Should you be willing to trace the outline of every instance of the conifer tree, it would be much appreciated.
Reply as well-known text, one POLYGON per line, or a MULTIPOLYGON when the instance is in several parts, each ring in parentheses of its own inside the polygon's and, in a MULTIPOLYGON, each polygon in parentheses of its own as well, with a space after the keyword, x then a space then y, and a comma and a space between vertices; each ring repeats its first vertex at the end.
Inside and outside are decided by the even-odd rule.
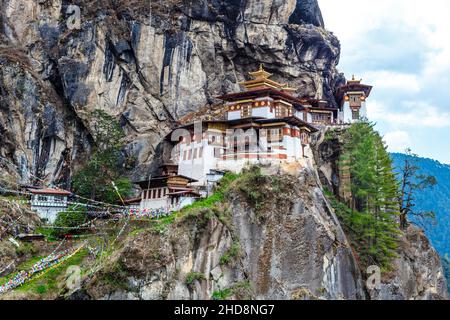
POLYGON ((367 265, 376 264, 384 268, 389 268, 390 262, 395 255, 399 233, 398 218, 399 214, 398 197, 398 186, 392 166, 392 162, 380 135, 373 128, 374 124, 367 121, 362 121, 352 125, 348 130, 345 137, 346 141, 341 159, 348 167, 350 172, 352 199, 345 223, 347 227, 351 231, 353 242, 363 261, 367 265))
POLYGON ((400 169, 400 194, 398 199, 400 207, 400 223, 402 229, 406 229, 409 225, 408 216, 412 216, 416 218, 415 222, 418 224, 425 224, 430 220, 435 220, 435 213, 432 211, 423 211, 415 209, 415 199, 416 193, 428 188, 434 187, 437 183, 437 179, 433 176, 418 173, 420 169, 415 159, 417 159, 417 155, 412 153, 411 149, 406 149, 406 156, 400 169))

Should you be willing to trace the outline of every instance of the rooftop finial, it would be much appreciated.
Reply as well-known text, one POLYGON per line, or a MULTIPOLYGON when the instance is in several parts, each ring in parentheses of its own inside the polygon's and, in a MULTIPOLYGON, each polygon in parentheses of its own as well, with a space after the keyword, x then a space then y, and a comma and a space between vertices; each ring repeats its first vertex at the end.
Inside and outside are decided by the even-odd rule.
POLYGON ((357 79, 355 75, 352 75, 352 79, 347 81, 350 81, 348 82, 355 83, 361 83, 362 79, 357 79))
POLYGON ((263 63, 260 63, 259 68, 258 70, 253 72, 249 72, 250 75, 255 79, 268 79, 268 78, 273 75, 271 74, 265 70, 264 71, 264 67, 263 63))

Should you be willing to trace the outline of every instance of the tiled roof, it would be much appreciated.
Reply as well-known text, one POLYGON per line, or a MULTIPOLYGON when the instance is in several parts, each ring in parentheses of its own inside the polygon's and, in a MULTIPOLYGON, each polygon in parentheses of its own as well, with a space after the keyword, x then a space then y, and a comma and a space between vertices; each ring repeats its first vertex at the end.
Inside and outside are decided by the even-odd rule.
POLYGON ((53 189, 49 188, 41 189, 34 189, 30 188, 28 189, 31 193, 35 194, 39 194, 56 195, 71 195, 71 192, 65 190, 59 189, 53 189))

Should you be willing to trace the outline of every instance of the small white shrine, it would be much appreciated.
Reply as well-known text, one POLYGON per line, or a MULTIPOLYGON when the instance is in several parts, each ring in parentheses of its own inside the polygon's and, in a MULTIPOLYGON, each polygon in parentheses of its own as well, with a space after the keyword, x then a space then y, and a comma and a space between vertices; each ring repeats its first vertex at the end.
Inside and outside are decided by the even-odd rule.
POLYGON ((46 219, 49 223, 53 223, 56 219, 58 213, 62 212, 67 210, 68 206, 68 197, 72 194, 69 192, 64 190, 47 188, 45 189, 36 189, 27 189, 32 193, 31 202, 31 209, 37 212, 42 219, 46 219))

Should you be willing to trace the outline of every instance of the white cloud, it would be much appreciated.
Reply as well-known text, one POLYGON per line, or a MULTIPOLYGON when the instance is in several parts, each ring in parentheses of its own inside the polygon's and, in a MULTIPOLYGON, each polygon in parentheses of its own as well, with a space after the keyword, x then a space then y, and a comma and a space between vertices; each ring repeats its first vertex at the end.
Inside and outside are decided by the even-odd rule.
POLYGON ((368 115, 369 119, 377 121, 383 121, 395 128, 401 127, 405 128, 412 127, 418 127, 441 128, 450 127, 450 114, 426 103, 418 101, 412 101, 400 102, 394 106, 395 108, 375 100, 367 103, 368 115))
POLYGON ((354 73, 366 83, 375 86, 367 103, 369 119, 377 123, 377 129, 386 134, 386 139, 392 151, 404 152, 405 147, 410 147, 420 154, 446 162, 450 159, 449 143, 444 137, 450 137, 450 64, 450 42, 448 38, 450 34, 450 0, 434 0, 427 3, 408 0, 319 0, 327 29, 335 33, 341 42, 341 60, 339 68, 348 78, 354 73))
POLYGON ((405 150, 411 146, 411 139, 408 132, 404 131, 393 131, 385 134, 384 139, 386 143, 388 146, 388 150, 391 152, 401 152, 401 153, 405 152, 405 150))
POLYGON ((410 0, 379 0, 375 1, 367 0, 319 0, 319 4, 322 10, 327 29, 333 31, 341 41, 344 52, 353 56, 365 55, 369 60, 371 56, 383 55, 389 52, 389 48, 373 52, 367 52, 366 48, 368 44, 374 48, 383 48, 383 39, 366 38, 370 32, 381 32, 385 30, 397 30, 399 34, 397 46, 404 46, 406 51, 415 46, 425 54, 425 65, 421 71, 423 81, 439 75, 446 75, 450 70, 450 41, 447 40, 450 33, 450 21, 448 17, 450 12, 450 0, 434 0, 429 4, 419 4, 410 0), (401 33, 412 32, 421 43, 402 43, 401 33))
POLYGON ((384 89, 391 90, 397 92, 418 93, 421 89, 420 82, 418 76, 414 74, 398 73, 399 72, 388 71, 375 71, 369 72, 364 75, 367 80, 367 82, 374 86, 377 90, 384 89))

